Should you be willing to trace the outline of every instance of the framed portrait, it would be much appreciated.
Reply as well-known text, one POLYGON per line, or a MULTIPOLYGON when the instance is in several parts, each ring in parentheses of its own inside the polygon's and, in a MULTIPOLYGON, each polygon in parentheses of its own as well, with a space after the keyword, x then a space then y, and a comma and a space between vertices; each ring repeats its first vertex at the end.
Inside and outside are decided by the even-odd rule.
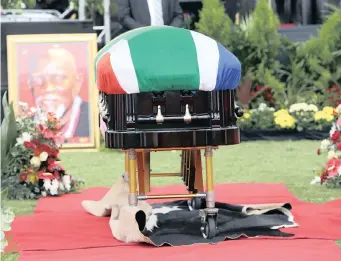
POLYGON ((19 103, 27 103, 28 107, 38 108, 45 113, 53 112, 61 124, 62 150, 97 150, 100 145, 97 102, 98 94, 94 80, 94 61, 97 50, 97 39, 96 34, 39 34, 37 35, 7 35, 8 75, 8 89, 9 101, 13 102, 15 113, 20 115, 19 103))

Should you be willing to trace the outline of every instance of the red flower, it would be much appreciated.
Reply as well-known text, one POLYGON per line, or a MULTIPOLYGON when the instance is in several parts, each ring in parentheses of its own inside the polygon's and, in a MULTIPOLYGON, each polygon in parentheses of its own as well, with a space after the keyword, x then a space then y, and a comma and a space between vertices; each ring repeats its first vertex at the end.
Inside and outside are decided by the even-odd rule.
POLYGON ((48 165, 54 165, 55 161, 55 159, 51 158, 49 158, 47 162, 48 162, 48 165))
POLYGON ((24 145, 25 147, 29 149, 31 148, 35 148, 36 146, 36 145, 30 142, 26 141, 25 140, 24 145))
POLYGON ((336 144, 337 149, 341 151, 341 142, 338 142, 337 146, 336 144))
POLYGON ((334 131, 334 133, 330 136, 332 137, 330 137, 334 144, 339 140, 341 135, 339 131, 334 131))
POLYGON ((329 177, 334 177, 338 175, 338 168, 341 167, 341 159, 337 158, 333 158, 329 160, 328 161, 326 165, 325 169, 328 175, 326 176, 329 177))
POLYGON ((47 152, 49 157, 50 156, 52 155, 51 150, 52 150, 51 147, 46 144, 42 144, 40 147, 41 150, 47 152))
POLYGON ((58 156, 59 152, 59 150, 51 149, 50 154, 51 152, 51 156, 56 157, 58 156))
POLYGON ((59 180, 61 179, 61 177, 58 171, 54 171, 54 173, 53 174, 56 179, 59 180))
POLYGON ((21 182, 25 182, 27 179, 27 174, 26 173, 22 173, 19 175, 19 179, 21 182))
POLYGON ((46 129, 47 130, 44 130, 43 134, 44 138, 48 139, 52 139, 55 135, 50 130, 46 129))
POLYGON ((48 179, 52 180, 54 177, 55 176, 51 173, 45 172, 40 173, 38 174, 38 178, 43 180, 48 179))
POLYGON ((32 143, 36 145, 40 145, 40 141, 38 139, 34 139, 33 138, 32 143))
POLYGON ((55 167, 59 168, 60 171, 65 172, 65 170, 61 165, 57 164, 56 163, 55 167))
POLYGON ((34 149, 34 154, 37 156, 39 156, 44 150, 40 147, 38 147, 34 149))

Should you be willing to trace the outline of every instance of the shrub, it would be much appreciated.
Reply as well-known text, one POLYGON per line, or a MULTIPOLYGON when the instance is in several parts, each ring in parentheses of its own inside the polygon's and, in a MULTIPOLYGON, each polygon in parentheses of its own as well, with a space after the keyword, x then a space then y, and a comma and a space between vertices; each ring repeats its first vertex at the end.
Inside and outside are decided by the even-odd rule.
POLYGON ((195 25, 197 31, 210 37, 221 43, 223 45, 227 47, 229 44, 230 34, 233 23, 229 17, 225 13, 225 8, 220 0, 203 0, 203 8, 199 13, 200 21, 195 25))

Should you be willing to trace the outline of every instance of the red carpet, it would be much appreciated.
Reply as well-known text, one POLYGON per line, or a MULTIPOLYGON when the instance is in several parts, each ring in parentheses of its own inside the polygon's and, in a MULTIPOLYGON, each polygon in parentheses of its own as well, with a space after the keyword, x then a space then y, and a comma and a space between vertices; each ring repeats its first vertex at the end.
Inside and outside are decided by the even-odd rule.
POLYGON ((181 260, 192 261, 215 260, 254 261, 341 261, 341 251, 335 243, 329 240, 268 240, 248 239, 246 240, 240 240, 224 242, 216 245, 203 245, 180 247, 165 247, 157 248, 150 246, 138 246, 130 247, 128 246, 84 249, 51 251, 24 251, 21 256, 20 261, 92 261, 96 260, 103 261, 134 261, 138 260, 145 261, 160 261, 158 260, 166 261, 181 260))
MULTIPOLYGON (((332 240, 341 239, 341 199, 320 205, 299 201, 283 184, 225 184, 216 186, 217 201, 227 202, 237 204, 290 202, 293 206, 293 212, 299 227, 282 230, 295 234, 295 238, 272 239, 247 239, 225 242, 215 245, 201 245, 179 248, 175 251, 170 247, 157 248, 149 246, 144 246, 119 242, 112 237, 107 218, 94 217, 86 213, 81 207, 80 202, 85 199, 100 199, 107 190, 103 188, 88 189, 79 194, 75 194, 52 198, 39 199, 34 215, 16 218, 13 224, 13 238, 18 244, 22 253, 21 261, 33 260, 68 260, 72 261, 83 260, 133 260, 136 255, 148 254, 148 259, 163 260, 185 259, 210 260, 227 255, 234 260, 307 260, 311 261, 324 259, 329 261, 340 260, 341 252, 332 240)), ((153 189, 152 193, 176 193, 183 192, 185 186, 167 186, 153 189)))

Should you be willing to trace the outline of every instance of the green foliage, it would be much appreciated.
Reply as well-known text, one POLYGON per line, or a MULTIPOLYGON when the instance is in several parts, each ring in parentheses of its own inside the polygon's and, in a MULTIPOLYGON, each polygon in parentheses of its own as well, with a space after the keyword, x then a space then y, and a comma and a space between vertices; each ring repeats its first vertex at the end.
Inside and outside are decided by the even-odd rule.
POLYGON ((257 4, 254 13, 245 21, 241 25, 242 28, 245 35, 245 40, 250 44, 248 49, 245 48, 241 51, 249 53, 245 60, 241 60, 241 61, 247 69, 246 74, 249 74, 255 85, 262 85, 271 87, 273 89, 283 90, 285 85, 279 81, 276 76, 278 71, 280 68, 280 64, 277 58, 282 45, 281 37, 278 31, 280 24, 278 17, 269 6, 267 0, 260 0, 257 4))
MULTIPOLYGON (((341 9, 336 9, 327 19, 320 29, 318 36, 313 38, 306 42, 298 46, 296 56, 294 60, 295 63, 300 64, 300 68, 303 72, 298 76, 296 81, 302 82, 301 88, 313 89, 320 92, 325 98, 327 95, 327 88, 334 86, 341 87, 341 9)), ((330 101, 328 99, 324 99, 327 106, 330 101)))
POLYGON ((200 21, 195 24, 197 31, 210 37, 221 43, 222 45, 227 46, 229 45, 230 33, 233 23, 229 17, 225 14, 225 10, 223 5, 220 0, 203 0, 203 7, 199 14, 200 14, 200 21))
POLYGON ((7 99, 7 92, 6 92, 3 97, 2 102, 4 117, 1 126, 0 131, 1 129, 1 175, 5 168, 9 163, 11 160, 10 150, 16 142, 17 134, 16 121, 12 102, 9 106, 7 99))
POLYGON ((280 24, 279 20, 277 16, 269 6, 267 0, 259 0, 256 6, 256 8, 253 14, 253 20, 248 28, 248 38, 250 42, 253 46, 257 47, 257 55, 260 57, 268 56, 270 58, 277 56, 281 43, 280 36, 278 31, 280 24), (266 48, 259 48, 264 47, 266 48))
POLYGON ((0 2, 3 9, 16 9, 29 8, 33 8, 35 5, 36 1, 34 0, 4 0, 0 2))

